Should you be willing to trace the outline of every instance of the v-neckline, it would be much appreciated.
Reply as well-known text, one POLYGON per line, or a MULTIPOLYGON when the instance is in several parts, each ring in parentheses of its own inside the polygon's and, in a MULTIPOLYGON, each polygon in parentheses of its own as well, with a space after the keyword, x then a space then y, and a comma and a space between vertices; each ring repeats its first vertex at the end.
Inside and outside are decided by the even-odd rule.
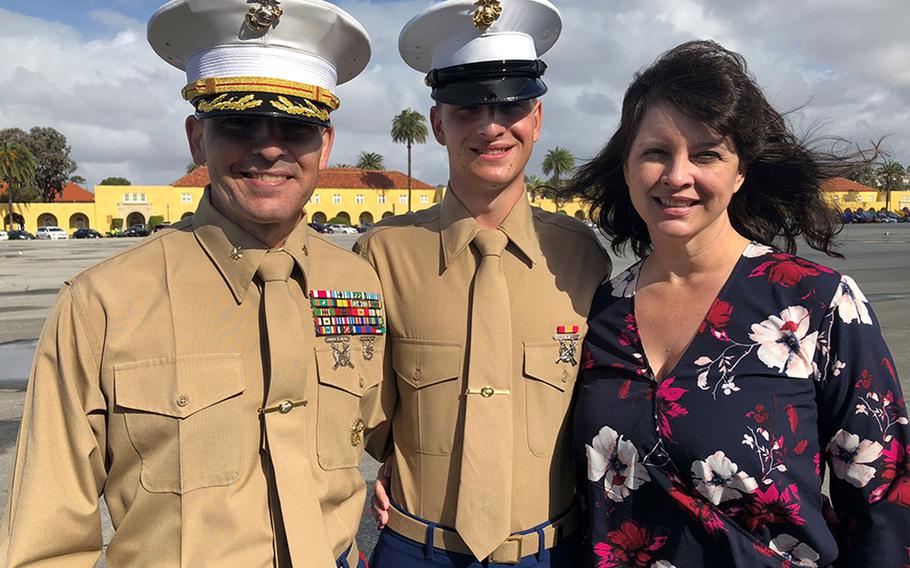
POLYGON ((658 378, 652 367, 641 336, 640 325, 636 309, 636 300, 643 264, 646 258, 642 258, 634 267, 636 271, 631 298, 631 312, 635 322, 635 335, 641 352, 642 364, 648 373, 648 377, 655 383, 659 384, 667 378, 676 376, 676 371, 687 357, 700 333, 699 329, 706 320, 716 302, 726 295, 727 290, 744 259, 752 248, 758 244, 751 240, 741 252, 725 279, 723 284, 708 306, 707 310, 687 343, 680 356, 668 371, 658 378))

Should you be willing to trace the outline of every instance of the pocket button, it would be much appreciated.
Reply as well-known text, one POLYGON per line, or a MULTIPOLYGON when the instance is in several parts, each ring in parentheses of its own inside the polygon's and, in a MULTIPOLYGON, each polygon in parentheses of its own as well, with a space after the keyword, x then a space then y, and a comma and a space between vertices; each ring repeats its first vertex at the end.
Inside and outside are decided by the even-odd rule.
POLYGON ((176 398, 176 403, 178 407, 185 407, 189 403, 189 399, 187 396, 181 395, 176 398))

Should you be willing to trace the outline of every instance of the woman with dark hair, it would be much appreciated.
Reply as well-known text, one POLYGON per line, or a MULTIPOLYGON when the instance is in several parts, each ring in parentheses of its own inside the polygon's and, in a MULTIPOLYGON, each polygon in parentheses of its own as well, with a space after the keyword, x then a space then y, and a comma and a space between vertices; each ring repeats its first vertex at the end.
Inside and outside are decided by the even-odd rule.
POLYGON ((838 257, 832 246, 838 225, 819 188, 821 180, 844 172, 849 162, 819 153, 793 135, 752 79, 741 56, 707 40, 680 44, 637 75, 624 97, 620 127, 601 153, 577 173, 571 190, 590 199, 592 212, 617 253, 629 246, 640 261, 599 289, 591 309, 573 426, 574 445, 584 482, 579 485, 589 525, 590 556, 597 568, 616 567, 902 566, 910 563, 910 427, 894 365, 867 300, 851 278, 794 255, 799 235, 812 247, 838 257), (830 492, 823 492, 824 471, 830 470, 830 492))

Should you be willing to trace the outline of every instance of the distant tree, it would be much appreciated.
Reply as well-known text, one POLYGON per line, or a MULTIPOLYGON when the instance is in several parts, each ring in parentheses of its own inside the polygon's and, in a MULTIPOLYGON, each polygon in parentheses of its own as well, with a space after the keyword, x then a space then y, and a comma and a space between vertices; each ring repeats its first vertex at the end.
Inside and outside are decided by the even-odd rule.
POLYGON ((414 143, 425 144, 428 133, 425 117, 418 112, 409 108, 402 111, 394 117, 392 123, 391 136, 394 143, 405 143, 407 147, 408 161, 408 169, 407 173, 408 181, 408 212, 412 212, 411 202, 412 174, 412 163, 411 150, 414 143))
POLYGON ((869 187, 877 187, 876 170, 871 164, 864 164, 851 172, 846 177, 851 180, 866 186, 869 187))
POLYGON ((69 157, 71 149, 64 135, 52 127, 33 127, 27 133, 17 128, 0 130, 0 141, 13 140, 21 142, 30 150, 35 159, 36 169, 32 188, 43 202, 53 202, 62 191, 68 180, 77 168, 76 162, 69 157))
POLYGON ((896 161, 888 159, 882 162, 876 170, 877 177, 878 177, 881 189, 886 192, 886 210, 891 211, 891 192, 900 188, 903 184, 903 179, 905 171, 902 165, 896 161))
POLYGON ((331 166, 333 168, 345 169, 349 169, 353 167, 353 166, 347 163, 346 163, 340 162, 342 163, 337 163, 331 166))
POLYGON ((365 170, 384 170, 384 160, 382 155, 377 153, 364 151, 360 153, 356 167, 365 170))
POLYGON ((186 169, 186 173, 189 174, 198 169, 201 165, 194 162, 191 162, 187 164, 186 169))
POLYGON ((87 182, 87 180, 83 177, 79 175, 71 175, 69 179, 69 182, 71 182, 81 186, 85 186, 87 182))
POLYGON ((98 185, 128 186, 132 184, 128 179, 121 177, 109 177, 103 179, 98 185))
POLYGON ((545 181, 537 175, 530 175, 525 177, 525 187, 532 201, 537 199, 541 190, 545 185, 545 181))
POLYGON ((560 210, 560 193, 563 175, 571 171, 575 168, 575 159, 567 149, 558 146, 548 151, 542 163, 542 169, 545 175, 552 175, 550 182, 552 190, 546 192, 545 195, 554 199, 557 210, 560 210))
POLYGON ((13 202, 19 197, 19 193, 25 188, 33 186, 37 168, 34 156, 25 144, 15 141, 0 142, 0 179, 8 185, 6 189, 8 204, 7 218, 8 222, 8 229, 12 230, 13 202))
POLYGON ((148 228, 154 228, 164 222, 164 217, 161 215, 153 215, 149 217, 148 224, 148 228))

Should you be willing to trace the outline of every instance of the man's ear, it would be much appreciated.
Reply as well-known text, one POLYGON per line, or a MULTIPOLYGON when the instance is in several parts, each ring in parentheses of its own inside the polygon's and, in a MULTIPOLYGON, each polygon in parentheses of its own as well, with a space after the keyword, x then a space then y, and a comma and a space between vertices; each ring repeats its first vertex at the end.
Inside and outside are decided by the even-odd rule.
POLYGON ((326 127, 322 133, 322 142, 321 155, 319 165, 320 170, 328 167, 329 159, 334 140, 334 127, 326 127))
POLYGON ((542 105, 539 99, 535 103, 535 107, 532 113, 535 118, 533 133, 533 139, 535 143, 540 139, 542 128, 542 105))
POLYGON ((206 156, 204 138, 204 125, 202 121, 194 116, 190 115, 185 119, 185 128, 191 155, 195 164, 203 166, 206 162, 206 156))
POLYGON ((430 121, 434 136, 439 144, 445 146, 445 137, 442 116, 442 107, 438 104, 430 107, 430 121))

